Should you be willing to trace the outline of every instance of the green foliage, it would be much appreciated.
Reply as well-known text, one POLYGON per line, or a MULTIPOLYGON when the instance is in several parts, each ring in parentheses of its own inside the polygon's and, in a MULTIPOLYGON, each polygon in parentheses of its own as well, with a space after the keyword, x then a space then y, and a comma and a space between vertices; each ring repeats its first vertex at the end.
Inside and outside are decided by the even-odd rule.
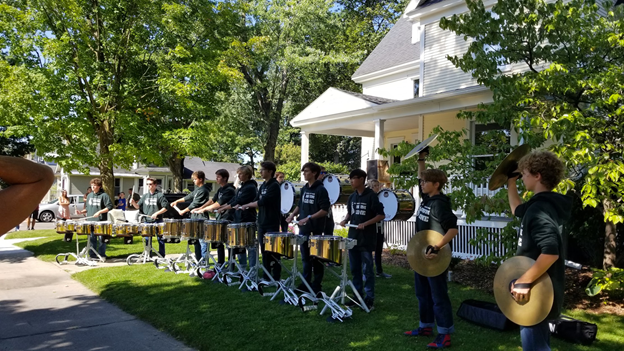
POLYGON ((285 173, 285 179, 292 182, 299 182, 301 179, 301 165, 300 161, 296 161, 283 164, 277 164, 277 171, 285 173))
POLYGON ((606 270, 598 269, 593 269, 593 276, 585 291, 590 296, 595 296, 603 291, 607 291, 618 296, 624 296, 624 269, 611 267, 606 270))
POLYGON ((338 228, 334 228, 334 230, 333 235, 338 236, 345 238, 347 238, 349 229, 348 228, 344 228, 340 227, 338 228))
POLYGON ((310 134, 310 149, 309 151, 310 159, 316 162, 328 162, 345 165, 349 169, 359 168, 361 156, 361 138, 353 137, 346 137, 330 135, 314 134, 310 134))
MULTIPOLYGON (((501 125, 511 125, 527 143, 534 147, 546 146, 545 140, 557 140, 548 147, 565 161, 573 179, 568 180, 563 188, 571 189, 573 180, 581 182, 580 195, 585 206, 599 207, 608 226, 624 222, 624 203, 621 199, 624 189, 621 179, 624 175, 624 144, 620 143, 624 127, 623 109, 624 83, 624 8, 607 2, 598 5, 593 1, 547 2, 540 0, 500 1, 488 12, 480 0, 468 0, 469 12, 441 19, 440 26, 464 37, 470 44, 465 55, 448 57, 452 63, 466 72, 471 72, 478 83, 487 86, 493 93, 493 103, 479 106, 477 111, 464 111, 461 116, 485 123, 494 121, 501 125), (502 63, 523 69, 514 73, 501 74, 502 63), (598 12, 603 5, 607 11, 605 17, 598 12)), ((606 243, 606 250, 613 253, 605 256, 605 265, 614 263, 615 245, 612 241, 606 243)))

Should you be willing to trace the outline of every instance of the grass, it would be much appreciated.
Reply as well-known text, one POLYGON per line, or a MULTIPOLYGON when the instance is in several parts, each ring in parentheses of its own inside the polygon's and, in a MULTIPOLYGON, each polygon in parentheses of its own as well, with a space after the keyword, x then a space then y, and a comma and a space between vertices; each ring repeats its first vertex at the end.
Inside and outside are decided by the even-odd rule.
MULTIPOLYGON (((41 230, 27 231, 19 238, 38 237, 44 237, 40 239, 15 243, 15 245, 30 251, 38 258, 47 262, 54 262, 57 254, 76 251, 76 235, 74 235, 72 243, 63 241, 64 235, 57 234, 54 230, 48 230, 41 230), (38 235, 29 236, 31 232, 38 235)), ((124 258, 131 254, 137 254, 143 252, 143 246, 139 237, 135 237, 132 244, 124 244, 121 238, 113 238, 107 246, 106 254, 110 258, 124 258)), ((186 243, 181 244, 166 244, 166 254, 174 254, 186 252, 186 243)), ((78 238, 81 250, 86 243, 87 236, 81 235, 78 238)), ((154 248, 158 248, 158 243, 154 240, 154 248)), ((21 231, 10 234, 22 235, 21 231)), ((70 257, 68 261, 74 260, 70 257)), ((15 237, 6 237, 10 239, 15 237)))
MULTIPOLYGON (((375 309, 371 314, 356 310, 352 319, 342 323, 326 323, 325 316, 318 316, 320 310, 303 313, 294 306, 280 304, 253 292, 243 293, 235 288, 157 270, 153 265, 96 268, 75 274, 74 278, 104 298, 131 314, 199 350, 402 350, 425 349, 432 338, 412 338, 403 336, 401 332, 417 327, 418 305, 414 293, 412 271, 396 267, 385 267, 386 272, 393 274, 392 279, 377 279, 375 309)), ((477 326, 455 317, 456 332, 452 338, 453 349, 470 351, 497 350, 521 350, 519 331, 500 332, 477 326)), ((564 313, 578 319, 598 324, 598 341, 591 346, 575 345, 552 338, 553 351, 620 350, 624 344, 624 317, 604 314, 596 315, 579 310, 564 313)), ((16 234, 43 236, 42 239, 17 244, 33 253, 43 261, 53 261, 57 253, 75 250, 75 242, 67 243, 53 230, 16 232, 16 234)), ((455 312, 466 298, 494 302, 492 295, 457 284, 449 284, 449 292, 455 312)), ((107 250, 109 257, 122 257, 143 251, 138 239, 131 245, 126 245, 114 238, 107 250)), ((325 274, 324 291, 329 292, 339 281, 331 275, 325 274)), ((180 244, 171 244, 167 246, 167 253, 183 252, 187 246, 180 244)))
POLYGON ((46 237, 50 237, 58 235, 55 230, 45 229, 47 230, 22 230, 15 232, 8 233, 5 237, 7 239, 16 239, 29 238, 46 237))
MULTIPOLYGON (((393 278, 376 281, 376 294, 375 309, 370 315, 356 310, 352 319, 342 323, 328 323, 318 310, 304 313, 294 306, 279 304, 253 292, 241 292, 235 288, 156 270, 153 266, 132 266, 88 270, 74 275, 75 279, 126 311, 170 334, 192 347, 202 350, 399 350, 426 349, 426 344, 433 339, 404 337, 401 332, 417 327, 418 310, 413 288, 413 272, 401 268, 387 267, 386 271, 393 274, 393 278)), ((497 350, 520 350, 519 330, 502 332, 479 327, 455 317, 456 332, 453 336, 453 349, 470 351, 497 350)), ((599 341, 590 346, 573 345, 556 339, 552 340, 553 350, 619 350, 624 342, 624 318, 610 315, 594 315, 579 311, 566 311, 567 315, 599 325, 599 341)), ((491 295, 456 284, 450 284, 449 291, 455 312, 463 300, 470 299, 494 301, 491 295)), ((327 273, 324 286, 327 291, 339 282, 327 273)))

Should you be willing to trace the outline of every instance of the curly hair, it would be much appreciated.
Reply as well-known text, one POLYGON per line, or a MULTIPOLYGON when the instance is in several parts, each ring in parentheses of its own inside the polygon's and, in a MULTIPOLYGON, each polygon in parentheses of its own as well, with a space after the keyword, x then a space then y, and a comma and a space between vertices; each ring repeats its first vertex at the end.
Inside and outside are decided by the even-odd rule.
POLYGON ((521 171, 525 169, 532 174, 535 175, 539 173, 541 176, 541 183, 549 190, 551 190, 557 186, 564 177, 565 169, 563 162, 553 153, 548 151, 536 151, 524 156, 519 162, 518 168, 521 171))

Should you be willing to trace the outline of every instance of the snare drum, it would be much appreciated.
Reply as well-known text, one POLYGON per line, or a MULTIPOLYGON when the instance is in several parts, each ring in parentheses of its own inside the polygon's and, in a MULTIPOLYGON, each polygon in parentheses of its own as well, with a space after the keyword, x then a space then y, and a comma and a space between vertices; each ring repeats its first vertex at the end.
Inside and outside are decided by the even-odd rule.
POLYGON ((293 258, 294 256, 295 234, 286 232, 270 232, 264 234, 264 250, 278 254, 287 258, 293 258))
POLYGON ((226 230, 224 231, 220 228, 224 226, 219 226, 219 221, 213 220, 205 220, 204 223, 204 240, 209 242, 220 243, 227 241, 227 227, 225 226, 226 230))
POLYGON ((345 238, 338 236, 310 236, 309 239, 310 255, 325 261, 333 262, 339 265, 343 263, 343 259, 342 250, 345 249, 345 238))
POLYGON ((146 237, 152 237, 156 235, 157 224, 155 223, 141 223, 139 226, 139 230, 141 234, 141 236, 146 237))
POLYGON ((55 224, 57 234, 66 234, 67 231, 66 226, 66 221, 64 220, 57 220, 55 224))
POLYGON ((91 224, 83 221, 81 222, 77 222, 75 225, 75 230, 77 235, 87 235, 91 234, 91 224))
POLYGON ((188 240, 193 239, 194 235, 195 235, 194 230, 193 220, 191 219, 183 219, 181 225, 181 232, 180 230, 181 236, 181 240, 185 240, 184 241, 188 240))
POLYGON ((323 179, 323 184, 327 191, 329 196, 330 203, 331 205, 338 204, 342 204, 346 205, 348 201, 349 196, 354 192, 354 190, 348 178, 340 178, 332 174, 327 174, 323 179))
POLYGON ((227 242, 228 246, 233 247, 253 247, 255 244, 255 223, 249 222, 245 223, 234 223, 228 225, 228 238, 227 242))
POLYGON ((406 190, 399 189, 395 190, 388 189, 384 189, 378 193, 379 201, 383 204, 385 216, 384 221, 397 220, 407 220, 413 216, 415 211, 415 201, 412 195, 406 190))
POLYGON ((98 221, 93 224, 94 228, 93 231, 95 236, 104 236, 108 235, 108 236, 112 235, 112 228, 113 226, 111 222, 107 221, 98 221))

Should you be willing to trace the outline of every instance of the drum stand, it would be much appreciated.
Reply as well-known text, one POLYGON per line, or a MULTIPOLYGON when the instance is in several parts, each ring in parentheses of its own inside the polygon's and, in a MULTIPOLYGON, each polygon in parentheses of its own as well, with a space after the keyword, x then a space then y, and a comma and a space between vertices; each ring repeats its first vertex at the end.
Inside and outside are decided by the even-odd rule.
MULTIPOLYGON (((289 304, 296 306, 300 305, 300 299, 295 290, 297 277, 299 277, 309 291, 301 295, 312 301, 316 302, 315 294, 303 276, 298 270, 297 265, 299 250, 299 246, 306 243, 305 237, 297 235, 295 237, 295 247, 293 263, 292 267, 290 269, 283 264, 282 260, 277 261, 283 268, 283 272, 289 275, 288 279, 278 281, 279 288, 275 293, 276 297, 281 291, 284 295, 284 301, 289 304)), ((304 311, 308 310, 312 306, 303 306, 303 303, 301 306, 304 311)), ((312 308, 313 309, 317 308, 315 304, 312 308)))
POLYGON ((326 304, 319 315, 323 315, 327 308, 330 308, 332 313, 332 318, 342 321, 344 318, 351 317, 352 313, 351 309, 345 306, 344 308, 339 305, 338 301, 344 305, 345 299, 349 299, 353 301, 366 312, 369 313, 370 311, 363 299, 353 284, 352 281, 348 279, 347 270, 347 251, 355 246, 355 240, 347 239, 343 253, 343 260, 342 271, 340 275, 330 268, 326 270, 340 279, 340 283, 333 292, 331 296, 327 296, 324 292, 321 292, 321 300, 326 304), (357 301, 351 299, 347 294, 347 287, 350 287, 357 300, 357 301))
MULTIPOLYGON (((208 246, 206 256, 201 258, 197 265, 197 270, 196 274, 201 278, 205 272, 210 269, 211 263, 212 261, 212 266, 215 272, 215 274, 211 280, 212 281, 218 280, 221 284, 225 282, 224 277, 225 270, 228 265, 227 263, 219 264, 217 260, 211 253, 210 247, 208 246)), ((209 241, 206 241, 206 245, 210 245, 213 242, 209 241)), ((214 242, 217 243, 221 242, 214 242)))
POLYGON ((99 254, 92 246, 90 240, 89 235, 87 235, 87 242, 85 247, 80 252, 79 245, 79 235, 76 235, 76 253, 61 253, 57 255, 55 259, 58 264, 62 264, 66 263, 69 256, 73 256, 76 260, 75 264, 78 265, 97 266, 97 261, 90 258, 89 255, 89 251, 93 251, 98 258, 99 258, 100 262, 104 262, 103 258, 99 254), (64 260, 59 260, 59 258, 64 256, 64 260))
POLYGON ((176 259, 176 260, 172 265, 176 274, 186 273, 192 276, 197 274, 197 270, 194 268, 198 266, 198 262, 194 254, 190 249, 191 241, 197 239, 191 239, 187 241, 187 249, 185 253, 176 259), (181 264, 186 268, 183 270, 179 269, 181 264))
POLYGON ((228 253, 228 260, 226 264, 227 268, 227 271, 223 272, 223 276, 220 280, 224 282, 228 286, 239 284, 239 282, 236 282, 235 279, 240 281, 239 290, 243 285, 249 278, 245 273, 245 271, 236 260, 235 256, 234 251, 237 247, 227 245, 228 253))
POLYGON ((152 240, 153 236, 151 237, 141 237, 143 244, 143 252, 140 254, 133 254, 129 255, 126 261, 128 265, 139 264, 139 263, 144 264, 147 262, 152 262, 158 260, 166 260, 152 247, 152 240), (158 256, 154 258, 150 257, 152 250, 157 255, 158 256))

